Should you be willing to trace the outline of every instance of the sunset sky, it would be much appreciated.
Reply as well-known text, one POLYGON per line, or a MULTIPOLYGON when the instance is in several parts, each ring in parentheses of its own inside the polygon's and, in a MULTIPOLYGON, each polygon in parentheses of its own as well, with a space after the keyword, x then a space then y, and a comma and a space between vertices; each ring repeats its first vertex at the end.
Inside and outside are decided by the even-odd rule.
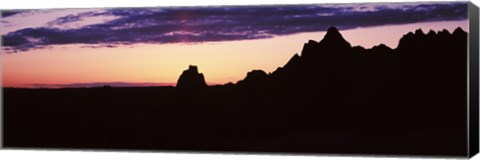
POLYGON ((143 8, 26 10, 2 11, 1 25, 2 43, 1 58, 3 87, 77 87, 101 85, 126 86, 174 85, 181 73, 191 65, 196 65, 203 74, 208 84, 222 84, 243 79, 249 71, 258 68, 270 73, 282 66, 296 53, 300 53, 304 43, 311 39, 320 42, 329 26, 336 26, 345 38, 354 46, 358 45, 368 48, 383 43, 392 48, 396 48, 399 39, 405 34, 420 28, 426 33, 431 29, 437 31, 444 29, 452 31, 459 26, 468 32, 467 3, 463 2, 448 3, 444 2, 428 3, 418 3, 330 4, 302 5, 180 7, 143 8))

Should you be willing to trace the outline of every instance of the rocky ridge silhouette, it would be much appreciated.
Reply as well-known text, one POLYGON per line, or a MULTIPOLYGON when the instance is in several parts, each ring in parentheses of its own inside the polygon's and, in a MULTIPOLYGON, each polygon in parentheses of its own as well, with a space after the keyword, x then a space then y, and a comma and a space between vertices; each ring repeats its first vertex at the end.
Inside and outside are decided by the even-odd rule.
MULTIPOLYGON (((384 44, 380 44, 369 49, 358 46, 352 46, 335 27, 330 27, 322 40, 318 42, 311 39, 305 43, 300 55, 296 54, 283 66, 271 73, 267 73, 261 70, 254 70, 248 73, 246 77, 235 84, 230 83, 224 87, 235 87, 237 93, 245 97, 263 97, 262 103, 303 115, 310 115, 309 118, 299 116, 294 121, 298 124, 309 124, 315 122, 335 121, 335 124, 323 124, 326 130, 343 128, 345 130, 359 129, 363 132, 379 132, 376 128, 380 128, 384 131, 399 129, 395 125, 401 125, 406 122, 403 115, 409 115, 411 124, 406 128, 413 129, 428 128, 432 129, 447 128, 457 128, 463 124, 462 120, 465 113, 463 109, 452 111, 450 106, 456 106, 465 103, 466 83, 466 55, 467 33, 460 28, 455 29, 452 34, 446 30, 436 32, 431 30, 426 34, 420 29, 408 33, 401 38, 397 47, 393 49, 384 44), (310 113, 329 113, 321 117, 315 116, 310 113), (302 106, 301 109, 292 109, 291 106, 302 106), (434 109, 437 114, 431 115, 434 109)), ((257 100, 253 98, 247 106, 256 106, 257 100)), ((257 110, 269 108, 265 107, 257 110)))
POLYGON ((445 30, 437 32, 430 31, 426 34, 420 29, 402 36, 398 46, 393 49, 383 44, 367 49, 349 44, 336 28, 330 28, 324 38, 319 42, 312 40, 306 42, 300 54, 295 54, 285 65, 270 73, 260 70, 254 70, 246 74, 245 78, 236 83, 207 86, 205 79, 196 66, 191 66, 181 74, 176 87, 99 88, 47 89, 22 89, 4 88, 4 145, 8 147, 25 147, 131 149, 273 152, 375 154, 430 155, 450 155, 463 156, 467 154, 467 106, 466 102, 467 92, 467 33, 460 28, 451 33, 445 30))
POLYGON ((183 89, 201 89, 207 87, 204 76, 203 74, 198 72, 198 67, 193 65, 190 65, 188 69, 184 71, 183 72, 179 78, 177 82, 176 88, 177 87, 183 89))

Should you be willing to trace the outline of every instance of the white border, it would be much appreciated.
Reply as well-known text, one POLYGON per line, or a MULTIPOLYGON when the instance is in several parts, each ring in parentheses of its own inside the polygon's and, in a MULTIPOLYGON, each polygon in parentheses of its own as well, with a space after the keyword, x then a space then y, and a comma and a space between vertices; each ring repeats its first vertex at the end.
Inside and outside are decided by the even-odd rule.
MULTIPOLYGON (((167 153, 131 152, 113 152, 91 151, 74 151, 18 150, 3 150, 0 150, 0 159, 4 160, 15 159, 43 159, 54 160, 58 159, 81 160, 113 159, 120 160, 138 159, 171 160, 196 159, 203 160, 251 160, 255 159, 270 160, 305 160, 322 159, 331 160, 354 159, 363 159, 367 160, 374 159, 396 159, 425 160, 434 158, 430 158, 386 157, 358 156, 337 156, 333 155, 327 156, 275 155, 236 154, 218 153, 179 153, 171 152, 167 153)), ((175 0, 165 1, 143 0, 2 0, 0 6, 0 10, 21 9, 37 9, 60 8, 87 8, 110 7, 140 7, 163 6, 188 6, 211 5, 243 5, 266 4, 300 4, 323 3, 354 3, 377 2, 419 2, 419 0, 328 0, 324 1, 314 0, 233 0, 228 1, 206 0, 175 0)), ((478 155, 472 159, 480 160, 478 155)), ((448 0, 434 0, 437 1, 450 1, 448 0)), ((478 2, 472 1, 478 6, 478 2)))

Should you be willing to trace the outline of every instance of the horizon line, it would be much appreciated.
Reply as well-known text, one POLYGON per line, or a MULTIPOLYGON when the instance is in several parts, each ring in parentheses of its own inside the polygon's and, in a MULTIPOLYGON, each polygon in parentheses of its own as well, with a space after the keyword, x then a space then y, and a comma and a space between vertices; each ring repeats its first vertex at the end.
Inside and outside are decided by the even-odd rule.
MULTIPOLYGON (((147 87, 176 87, 176 83, 171 83, 165 82, 167 83, 155 82, 130 82, 116 81, 113 81, 109 82, 95 82, 73 83, 63 83, 65 84, 57 83, 45 83, 27 84, 23 84, 12 86, 0 86, 3 88, 8 88, 29 89, 53 89, 74 88, 98 88, 105 87, 120 88, 147 87)), ((223 85, 225 84, 215 83, 211 83, 207 82, 208 87, 209 86, 223 85)), ((227 84, 229 83, 224 83, 227 84)))
MULTIPOLYGON (((57 83, 52 84, 44 83, 22 84, 14 86, 2 86, 2 88, 29 88, 33 89, 46 88, 56 89, 65 88, 87 88, 110 87, 114 87, 118 88, 125 87, 176 87, 177 83, 175 82, 133 82, 113 81, 108 82, 97 82, 63 83, 65 84, 57 83)), ((463 32, 469 34, 462 27, 458 26, 452 31, 447 30, 449 29, 444 28, 440 30, 435 30, 431 29, 426 32, 421 28, 415 29, 414 31, 410 31, 404 34, 402 38, 398 39, 399 43, 405 36, 412 34, 416 36, 418 31, 424 35, 428 35, 432 31, 437 35, 441 33, 446 31, 449 35, 453 35, 455 31, 459 29, 463 32)), ((370 50, 378 46, 383 45, 393 50, 398 49, 398 45, 394 48, 391 47, 383 43, 380 43, 370 48, 366 48, 360 45, 352 45, 351 48, 360 47, 366 50, 370 50)), ((233 82, 231 81, 223 84, 219 83, 212 83, 206 82, 208 87, 209 86, 224 85, 232 83, 235 84, 242 80, 242 79, 233 82)), ((334 26, 328 28, 335 28, 340 34, 342 37, 341 30, 334 26)), ((312 40, 318 43, 322 41, 325 37, 318 41, 312 40)), ((298 53, 293 53, 292 56, 298 55, 298 53)), ((272 71, 266 74, 272 74, 272 71)), ((325 31, 326 35, 329 31, 325 31)), ((344 40, 348 42, 347 38, 344 40)), ((312 41, 311 39, 307 41, 312 41)), ((283 67, 280 66, 276 68, 283 67)))

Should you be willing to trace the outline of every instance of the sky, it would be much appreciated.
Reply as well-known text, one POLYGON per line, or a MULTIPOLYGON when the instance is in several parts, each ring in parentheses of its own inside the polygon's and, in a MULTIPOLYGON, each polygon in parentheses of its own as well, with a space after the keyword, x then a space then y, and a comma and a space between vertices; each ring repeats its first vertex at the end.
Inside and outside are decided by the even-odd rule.
POLYGON ((1 25, 2 45, 1 55, 2 69, 2 81, 4 87, 83 87, 104 85, 121 86, 143 86, 174 85, 181 73, 191 65, 197 65, 209 85, 236 82, 244 78, 249 71, 256 69, 272 72, 278 67, 282 66, 296 53, 300 53, 304 43, 310 40, 320 41, 329 27, 334 26, 338 28, 346 40, 354 46, 358 45, 369 48, 382 43, 395 49, 399 39, 405 34, 420 28, 426 32, 430 30, 438 31, 444 29, 452 31, 459 26, 468 32, 467 3, 462 2, 414 3, 403 3, 333 4, 237 6, 133 8, 61 9, 39 10, 18 10, 2 11, 1 25))

